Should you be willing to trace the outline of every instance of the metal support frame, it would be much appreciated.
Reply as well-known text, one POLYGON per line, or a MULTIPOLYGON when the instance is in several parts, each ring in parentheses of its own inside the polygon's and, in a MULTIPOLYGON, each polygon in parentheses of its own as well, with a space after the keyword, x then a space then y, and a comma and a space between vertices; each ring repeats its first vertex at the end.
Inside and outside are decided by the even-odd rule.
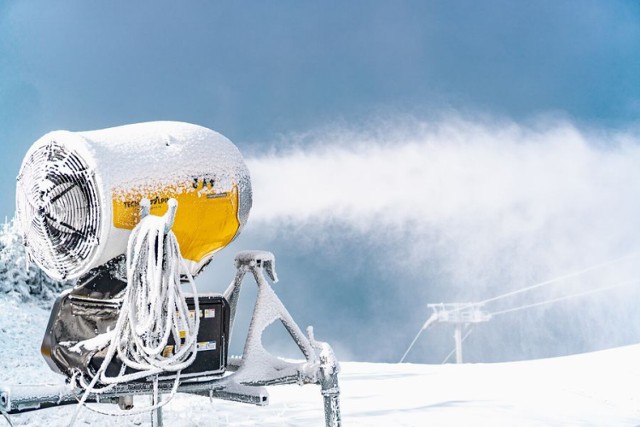
POLYGON ((235 259, 237 271, 235 280, 224 293, 231 307, 231 320, 235 313, 241 284, 245 274, 251 271, 258 286, 258 294, 242 358, 230 361, 230 365, 238 367, 234 379, 238 384, 249 386, 260 386, 282 384, 320 384, 324 401, 326 427, 339 427, 341 423, 339 396, 340 392, 338 382, 339 365, 330 345, 315 339, 312 326, 307 329, 308 337, 304 335, 265 278, 265 270, 271 281, 278 282, 275 270, 275 259, 272 253, 264 251, 246 251, 238 254, 235 259), (262 335, 266 328, 277 320, 280 320, 305 357, 306 361, 299 363, 288 362, 273 356, 262 346, 262 335))
POLYGON ((454 350, 447 357, 444 362, 445 364, 454 351, 456 356, 456 363, 463 363, 462 350, 462 344, 472 330, 469 330, 463 337, 462 332, 463 327, 468 328, 472 324, 489 321, 492 315, 483 310, 483 303, 440 303, 438 304, 428 304, 428 308, 432 309, 432 314, 425 322, 401 358, 399 362, 403 362, 423 331, 427 329, 433 324, 437 322, 442 323, 451 323, 455 325, 454 337, 455 345, 454 350))
POLYGON ((485 322, 491 319, 491 315, 483 311, 483 305, 479 303, 442 303, 438 304, 430 304, 427 306, 433 310, 432 316, 426 322, 423 330, 434 322, 451 323, 455 325, 454 335, 456 363, 459 364, 463 363, 462 344, 464 340, 462 333, 463 327, 468 327, 472 324, 485 322))
MULTIPOLYGON (((258 293, 242 357, 229 359, 227 372, 222 375, 181 380, 177 391, 263 406, 268 404, 268 393, 265 386, 287 384, 319 384, 324 403, 325 423, 327 427, 341 427, 341 419, 339 397, 340 391, 338 383, 339 364, 329 344, 315 340, 313 329, 309 327, 305 336, 277 296, 265 277, 265 271, 271 280, 277 282, 274 254, 264 251, 245 251, 238 254, 235 260, 237 270, 235 278, 224 294, 230 304, 231 314, 230 319, 232 328, 242 281, 246 273, 251 272, 258 286, 258 293), (305 361, 296 363, 285 361, 272 355, 263 348, 261 340, 264 329, 277 320, 281 321, 304 355, 305 361)), ((77 403, 85 390, 70 384, 58 385, 30 385, 0 386, 0 412, 13 414, 68 404, 77 403)), ((133 395, 154 395, 154 383, 150 381, 122 384, 118 385, 108 392, 90 394, 86 402, 117 404, 124 409, 133 407, 133 395)), ((163 394, 170 393, 174 381, 164 380, 157 383, 158 399, 163 394)), ((152 426, 162 426, 162 412, 158 410, 152 414, 152 426)))

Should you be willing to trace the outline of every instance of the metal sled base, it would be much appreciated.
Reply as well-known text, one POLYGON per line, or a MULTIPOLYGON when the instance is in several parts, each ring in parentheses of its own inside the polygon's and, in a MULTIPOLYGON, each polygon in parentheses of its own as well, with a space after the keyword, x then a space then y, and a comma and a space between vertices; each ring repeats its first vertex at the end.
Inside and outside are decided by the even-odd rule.
MULTIPOLYGON (((258 286, 258 294, 242 357, 228 359, 227 373, 221 376, 193 378, 180 381, 178 392, 188 393, 263 406, 268 404, 268 393, 265 386, 287 384, 319 384, 324 402, 325 422, 327 427, 341 427, 338 378, 339 365, 329 344, 315 340, 312 328, 308 328, 308 336, 304 335, 266 280, 264 272, 275 282, 277 278, 274 266, 275 261, 272 253, 261 251, 240 252, 236 257, 237 276, 224 294, 230 304, 232 329, 242 280, 247 272, 252 272, 258 286), (299 363, 287 362, 272 355, 265 350, 261 342, 263 331, 276 320, 281 321, 300 349, 306 360, 299 363)), ((71 384, 61 385, 30 385, 0 386, 0 412, 8 415, 78 402, 84 390, 71 384)), ((153 382, 120 384, 108 392, 90 394, 87 402, 116 403, 123 409, 131 408, 134 395, 154 395, 153 382)), ((158 395, 172 392, 173 380, 158 381, 158 395)), ((162 425, 161 412, 159 408, 151 418, 154 425, 162 425)))

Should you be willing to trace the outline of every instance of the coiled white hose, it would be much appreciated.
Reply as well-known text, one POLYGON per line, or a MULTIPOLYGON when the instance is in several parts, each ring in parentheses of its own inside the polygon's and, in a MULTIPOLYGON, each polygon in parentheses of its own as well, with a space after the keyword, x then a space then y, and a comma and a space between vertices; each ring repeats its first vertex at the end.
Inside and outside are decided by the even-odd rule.
MULTIPOLYGON (((176 372, 174 387, 168 399, 140 410, 128 411, 127 415, 150 411, 168 403, 176 392, 181 372, 194 361, 197 354, 197 335, 199 327, 199 307, 195 283, 186 269, 181 270, 186 273, 194 295, 195 315, 191 316, 180 283, 181 264, 182 260, 178 242, 170 227, 168 215, 162 217, 147 215, 136 226, 129 237, 126 257, 127 273, 127 287, 118 319, 104 361, 89 384, 80 382, 86 389, 70 423, 73 424, 81 407, 90 393, 101 393, 109 390, 116 385, 155 376, 154 382, 160 373, 176 372), (113 377, 106 376, 106 370, 116 354, 122 363, 120 375, 113 377), (170 335, 175 344, 172 354, 165 353, 170 335), (138 372, 125 374, 126 366, 138 372), (107 387, 95 388, 98 380, 107 387)), ((156 395, 153 402, 159 402, 156 395)))

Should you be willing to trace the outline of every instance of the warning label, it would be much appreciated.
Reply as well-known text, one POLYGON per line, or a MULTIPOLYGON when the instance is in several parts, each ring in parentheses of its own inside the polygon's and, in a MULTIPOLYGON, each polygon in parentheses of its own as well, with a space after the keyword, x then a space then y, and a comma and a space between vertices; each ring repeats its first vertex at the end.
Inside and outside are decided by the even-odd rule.
POLYGON ((205 342, 198 342, 197 345, 197 351, 199 351, 216 350, 217 346, 216 345, 216 341, 209 341, 205 342))

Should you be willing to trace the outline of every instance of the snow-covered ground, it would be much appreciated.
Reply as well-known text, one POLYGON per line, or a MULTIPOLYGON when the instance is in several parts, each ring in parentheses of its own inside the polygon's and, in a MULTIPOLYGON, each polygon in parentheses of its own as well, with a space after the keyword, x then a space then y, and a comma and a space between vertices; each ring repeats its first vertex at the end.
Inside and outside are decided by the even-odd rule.
MULTIPOLYGON (((383 364, 344 362, 340 379, 342 392, 341 401, 344 426, 450 426, 454 425, 555 426, 640 426, 640 344, 600 352, 552 359, 507 363, 451 365, 383 364)), ((265 408, 180 394, 164 408, 164 418, 166 426, 323 426, 322 397, 317 386, 294 386, 269 387, 271 404, 265 408)), ((0 300, 0 383, 54 383, 63 381, 60 376, 51 372, 39 355, 39 345, 48 317, 48 311, 33 305, 0 300)), ((42 426, 66 426, 75 407, 68 406, 12 416, 15 425, 42 426)), ((150 425, 149 416, 106 417, 83 409, 76 425, 150 425)), ((105 409, 115 411, 115 407, 101 405, 105 409)), ((6 422, 0 416, 0 425, 6 422)))

